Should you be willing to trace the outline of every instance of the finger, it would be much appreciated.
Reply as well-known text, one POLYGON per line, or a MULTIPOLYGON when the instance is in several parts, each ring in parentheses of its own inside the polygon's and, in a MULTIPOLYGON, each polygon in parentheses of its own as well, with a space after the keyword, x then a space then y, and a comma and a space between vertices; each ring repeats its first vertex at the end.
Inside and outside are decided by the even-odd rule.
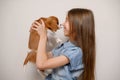
POLYGON ((45 24, 43 20, 41 18, 42 26, 45 27, 45 24))
POLYGON ((34 23, 33 22, 32 27, 37 28, 38 26, 38 25, 34 23))
POLYGON ((37 31, 38 31, 38 29, 33 27, 30 29, 37 31))
POLYGON ((29 32, 32 32, 32 28, 31 26, 29 32))
POLYGON ((35 21, 34 23, 39 26, 40 25, 41 25, 39 22, 35 21))
POLYGON ((29 30, 29 32, 32 32, 32 27, 35 25, 32 24, 29 30))

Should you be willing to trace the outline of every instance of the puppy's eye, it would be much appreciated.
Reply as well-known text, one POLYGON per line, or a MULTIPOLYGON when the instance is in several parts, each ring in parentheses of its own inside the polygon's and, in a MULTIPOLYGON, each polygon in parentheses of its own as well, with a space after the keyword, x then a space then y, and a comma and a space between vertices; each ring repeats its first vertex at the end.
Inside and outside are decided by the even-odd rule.
POLYGON ((52 30, 49 26, 48 29, 52 30))

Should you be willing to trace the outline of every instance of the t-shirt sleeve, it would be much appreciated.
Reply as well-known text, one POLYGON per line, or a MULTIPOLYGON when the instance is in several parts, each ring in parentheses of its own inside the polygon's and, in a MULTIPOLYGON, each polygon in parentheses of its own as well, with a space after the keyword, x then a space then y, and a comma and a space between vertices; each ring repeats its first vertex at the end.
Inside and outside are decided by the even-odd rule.
POLYGON ((83 68, 82 59, 82 52, 81 48, 76 47, 74 48, 69 48, 65 51, 63 51, 65 52, 61 54, 65 56, 70 60, 69 68, 71 71, 74 70, 78 70, 83 68))

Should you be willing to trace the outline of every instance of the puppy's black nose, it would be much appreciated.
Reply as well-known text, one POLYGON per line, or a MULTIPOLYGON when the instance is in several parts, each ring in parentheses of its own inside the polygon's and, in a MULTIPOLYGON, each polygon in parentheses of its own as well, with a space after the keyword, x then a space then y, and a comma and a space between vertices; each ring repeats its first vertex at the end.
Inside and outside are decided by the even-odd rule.
POLYGON ((59 27, 59 29, 63 28, 63 24, 60 24, 59 27))

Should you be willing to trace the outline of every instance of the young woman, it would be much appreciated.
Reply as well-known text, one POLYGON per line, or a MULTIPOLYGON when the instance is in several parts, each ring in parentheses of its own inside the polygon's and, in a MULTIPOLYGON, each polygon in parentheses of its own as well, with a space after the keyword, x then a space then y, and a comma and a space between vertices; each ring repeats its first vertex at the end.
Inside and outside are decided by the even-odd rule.
POLYGON ((41 70, 49 69, 53 69, 53 72, 46 77, 46 80, 95 80, 94 74, 95 62, 95 34, 94 17, 92 11, 88 9, 75 8, 70 10, 69 10, 65 21, 62 25, 64 26, 64 35, 69 37, 69 40, 58 46, 50 52, 48 53, 46 52, 47 32, 43 21, 42 20, 42 24, 35 22, 31 25, 35 27, 33 27, 30 29, 36 30, 40 36, 41 37, 39 42, 36 61, 36 66, 41 70))

